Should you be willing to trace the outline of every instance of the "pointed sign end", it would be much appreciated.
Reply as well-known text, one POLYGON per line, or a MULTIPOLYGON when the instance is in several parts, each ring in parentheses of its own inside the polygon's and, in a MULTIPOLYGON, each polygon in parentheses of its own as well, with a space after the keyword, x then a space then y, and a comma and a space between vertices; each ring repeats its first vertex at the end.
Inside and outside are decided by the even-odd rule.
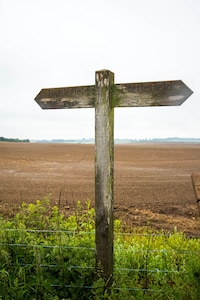
POLYGON ((182 103, 181 101, 180 105, 188 99, 193 93, 193 92, 184 82, 180 81, 181 83, 181 90, 183 98, 182 99, 182 103))

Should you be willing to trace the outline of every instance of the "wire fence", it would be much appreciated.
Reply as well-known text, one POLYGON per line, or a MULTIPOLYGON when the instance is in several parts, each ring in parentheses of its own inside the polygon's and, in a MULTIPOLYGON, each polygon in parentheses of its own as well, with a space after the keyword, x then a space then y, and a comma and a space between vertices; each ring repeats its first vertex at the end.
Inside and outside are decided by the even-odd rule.
MULTIPOLYGON (((57 291, 64 291, 68 290, 72 294, 79 291, 79 295, 83 295, 81 299, 86 299, 88 290, 97 293, 98 289, 102 288, 102 285, 94 285, 95 269, 95 232, 72 231, 58 230, 45 230, 15 229, 1 228, 0 231, 0 277, 1 281, 0 286, 0 300, 4 296, 4 292, 11 287, 14 291, 13 285, 18 283, 12 283, 17 279, 19 286, 25 285, 27 289, 31 287, 34 291, 35 295, 39 295, 41 290, 50 289, 57 291)), ((194 277, 200 278, 200 239, 196 237, 187 238, 180 234, 165 234, 115 233, 114 261, 113 284, 111 288, 113 293, 132 293, 136 296, 152 294, 166 295, 170 290, 176 290, 194 286, 194 277)))

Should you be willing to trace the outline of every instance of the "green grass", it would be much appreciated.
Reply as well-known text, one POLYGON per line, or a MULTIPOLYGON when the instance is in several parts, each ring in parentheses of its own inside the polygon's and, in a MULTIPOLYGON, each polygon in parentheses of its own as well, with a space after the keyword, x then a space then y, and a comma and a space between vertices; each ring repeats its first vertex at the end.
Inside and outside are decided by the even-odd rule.
POLYGON ((130 234, 123 229, 119 220, 115 221, 114 267, 113 284, 109 290, 105 290, 105 284, 103 280, 93 281, 97 277, 94 273, 95 257, 95 238, 94 231, 95 225, 94 220, 95 214, 94 209, 90 207, 90 202, 86 202, 86 209, 83 209, 80 202, 77 203, 75 214, 67 218, 59 212, 58 206, 50 207, 50 200, 46 198, 33 204, 27 204, 23 203, 19 213, 9 220, 0 218, 0 300, 17 299, 40 300, 89 299, 182 299, 200 299, 200 239, 188 238, 183 234, 176 232, 169 234, 161 232, 153 232, 150 227, 146 228, 134 228, 130 234))

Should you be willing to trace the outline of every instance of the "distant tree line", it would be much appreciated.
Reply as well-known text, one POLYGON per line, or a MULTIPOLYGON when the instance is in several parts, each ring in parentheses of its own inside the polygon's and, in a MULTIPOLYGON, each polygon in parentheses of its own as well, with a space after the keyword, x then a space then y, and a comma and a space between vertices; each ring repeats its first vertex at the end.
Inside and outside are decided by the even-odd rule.
POLYGON ((8 138, 0 137, 0 142, 21 142, 28 143, 31 141, 28 139, 24 139, 12 138, 8 138))

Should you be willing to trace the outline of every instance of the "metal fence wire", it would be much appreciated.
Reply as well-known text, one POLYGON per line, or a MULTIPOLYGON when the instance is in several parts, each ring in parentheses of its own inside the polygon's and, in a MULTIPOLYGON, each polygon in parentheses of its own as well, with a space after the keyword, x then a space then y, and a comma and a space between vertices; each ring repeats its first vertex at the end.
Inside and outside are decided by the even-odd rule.
MULTIPOLYGON (((43 295, 47 295, 51 291, 53 295, 61 295, 61 297, 75 295, 81 299, 87 299, 88 295, 95 295, 103 291, 103 281, 93 281, 97 276, 101 277, 101 269, 97 275, 94 270, 95 260, 95 232, 90 232, 55 230, 33 230, 0 228, 0 299, 11 299, 4 296, 14 291, 15 295, 23 295, 24 298, 17 297, 12 299, 34 299, 26 296, 32 294, 38 299, 46 299, 43 295)), ((196 237, 188 238, 179 233, 167 234, 131 234, 115 233, 113 285, 109 288, 114 300, 126 295, 130 299, 142 299, 142 297, 154 299, 198 299, 200 291, 200 239, 196 237), (177 295, 177 298, 170 298, 170 295, 177 295)))

